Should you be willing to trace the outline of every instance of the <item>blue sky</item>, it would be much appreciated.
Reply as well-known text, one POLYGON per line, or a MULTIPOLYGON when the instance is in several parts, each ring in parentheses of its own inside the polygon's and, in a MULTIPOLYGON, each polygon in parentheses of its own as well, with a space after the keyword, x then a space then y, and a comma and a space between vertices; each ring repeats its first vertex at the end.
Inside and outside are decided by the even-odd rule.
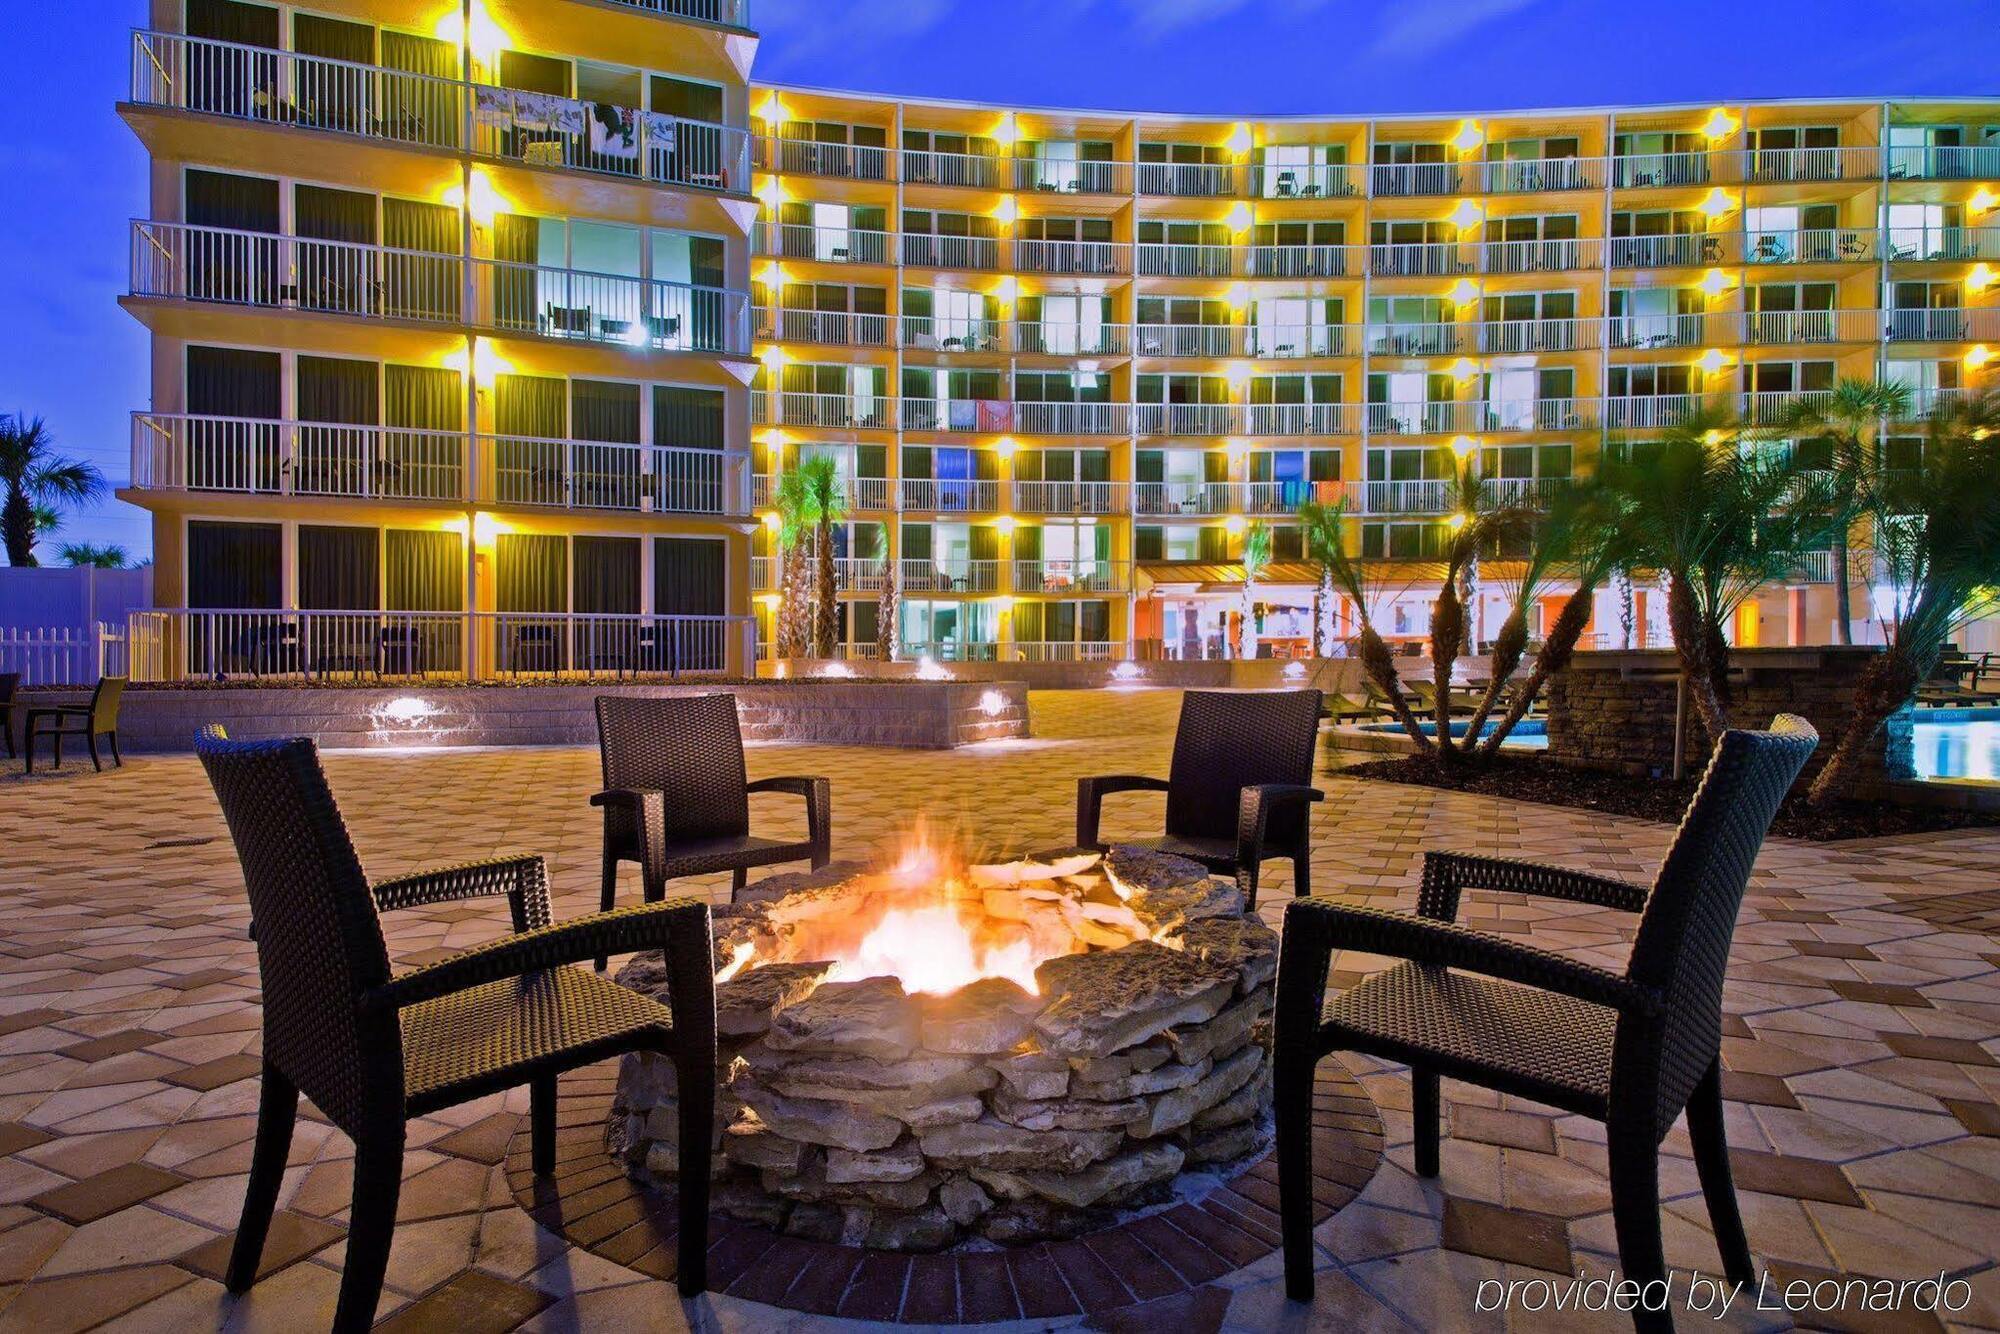
MULTIPOLYGON (((1443 111, 1800 96, 1964 95, 2000 92, 1992 58, 2000 0, 1934 0, 1920 7, 1886 0, 1665 0, 1617 6, 1578 0, 1014 0, 752 0, 754 21, 765 35, 756 70, 759 79, 1021 105, 1045 104, 1239 115, 1443 111)), ((43 415, 66 450, 94 461, 116 485, 129 476, 128 412, 148 405, 143 330, 115 305, 126 271, 126 220, 147 212, 143 153, 113 109, 128 83, 129 28, 145 21, 142 0, 71 0, 20 11, 5 28, 13 57, 0 90, 0 177, 9 187, 0 225, 0 411, 43 415)), ((114 502, 71 519, 57 540, 116 541, 144 555, 150 530, 139 510, 114 502)))

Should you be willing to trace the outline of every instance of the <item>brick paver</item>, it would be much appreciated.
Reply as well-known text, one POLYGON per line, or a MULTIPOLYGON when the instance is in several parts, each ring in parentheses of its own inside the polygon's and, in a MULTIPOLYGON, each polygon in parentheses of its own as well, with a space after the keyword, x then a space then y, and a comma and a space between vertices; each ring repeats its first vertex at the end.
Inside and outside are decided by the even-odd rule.
MULTIPOLYGON (((257 977, 235 857, 199 767, 188 757, 135 758, 124 770, 0 781, 0 1329, 301 1329, 325 1324, 339 1277, 351 1148, 322 1122, 301 1121, 265 1279, 243 1300, 224 1296, 215 1269, 240 1204, 256 1107, 257 977)), ((1773 841, 1761 856, 1736 941, 1725 999, 1730 1123, 1752 1249, 1780 1275, 1966 1276, 1975 1298, 1952 1322, 2000 1327, 2000 947, 1989 936, 2000 833, 1951 833, 1828 847, 1773 841)), ((1106 1328, 1493 1328, 1471 1305, 1480 1280, 1535 1277, 1537 1262, 1601 1273, 1615 1255, 1600 1130, 1580 1119, 1447 1082, 1449 1137, 1438 1182, 1411 1175, 1407 1082, 1397 1069, 1356 1059, 1349 1065, 1381 1112, 1389 1149, 1355 1200, 1318 1227, 1319 1310, 1287 1308, 1278 1278, 1271 1182, 1255 1176, 1154 1228, 1164 1259, 1136 1229, 1115 1242, 1042 1247, 1047 1266, 1001 1301, 991 1268, 936 1257, 908 1266, 902 1314, 943 1320, 1015 1302, 1025 1328, 1090 1322, 1106 1328), (1164 1296, 1150 1281, 1178 1260, 1201 1280, 1164 1296)), ((380 1313, 405 1329, 798 1328, 809 1319, 722 1293, 684 1307, 661 1276, 658 1237, 610 1209, 574 1243, 537 1223, 510 1189, 507 1160, 526 1098, 495 1097, 412 1124, 401 1220, 380 1313)), ((919 810, 990 848, 1048 846, 1070 838, 1077 775, 1164 769, 1178 697, 1167 691, 1035 695, 1035 739, 948 753, 809 747, 753 749, 752 774, 825 773, 834 779, 836 856, 881 850, 919 810)), ((595 753, 552 749, 329 755, 331 779, 372 876, 511 850, 547 856, 560 917, 596 907, 595 753)), ((1630 877, 1646 874, 1671 831, 1615 817, 1328 777, 1330 799, 1316 810, 1315 889, 1346 900, 1410 907, 1425 848, 1526 856, 1630 877)), ((1619 964, 1629 944, 1630 919, 1566 905, 1470 895, 1466 919, 1586 959, 1619 964)), ((1716 1258, 1683 1130, 1674 1130, 1662 1169, 1669 1264, 1715 1269, 1716 1258)), ((387 918, 391 953, 408 966, 504 931, 505 913, 457 905, 387 918)), ((896 1263, 854 1265, 842 1292, 809 1292, 812 1304, 856 1320, 885 1312, 896 1263)), ((741 1229, 721 1238, 710 1266, 722 1287, 756 1265, 768 1241, 741 1229)), ((1157 797, 1113 798, 1111 834, 1157 820, 1157 797)), ((558 1148, 567 1181, 595 1172, 588 1128, 558 1148)), ((803 823, 782 799, 759 798, 758 813, 782 833, 803 823)), ((1275 923, 1287 885, 1276 863, 1265 911, 1275 923)), ((1380 961, 1337 959, 1336 986, 1380 961)))

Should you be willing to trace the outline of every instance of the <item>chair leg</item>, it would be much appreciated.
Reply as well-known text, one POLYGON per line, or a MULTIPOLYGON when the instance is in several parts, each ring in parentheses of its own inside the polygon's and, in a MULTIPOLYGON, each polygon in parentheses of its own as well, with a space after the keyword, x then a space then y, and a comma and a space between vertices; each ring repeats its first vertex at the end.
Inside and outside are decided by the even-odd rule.
POLYGON ((1726 1276, 1733 1282, 1748 1284, 1754 1283, 1753 1264, 1732 1180, 1720 1090, 1718 1057, 1695 1087, 1686 1109, 1694 1156, 1726 1276))
MULTIPOLYGON (((1622 1277, 1643 1285, 1668 1278, 1664 1260, 1658 1182, 1658 1147, 1648 1136, 1622 1133, 1614 1126, 1608 1139, 1609 1169, 1615 1227, 1622 1277)), ((1664 1310, 1649 1310, 1642 1306, 1633 1308, 1634 1327, 1646 1334, 1673 1329, 1672 1317, 1664 1310)))
POLYGON ((1305 1302, 1313 1299, 1315 1285, 1312 1228, 1311 1162, 1312 1154, 1312 1088, 1316 1061, 1308 1053, 1279 1050, 1274 1063, 1273 1097, 1279 1174, 1280 1214, 1286 1293, 1291 1300, 1305 1302))
POLYGON ((113 759, 116 767, 122 768, 122 755, 119 749, 118 735, 115 729, 107 733, 113 759))
POLYGON ((297 1087, 268 1060, 263 1066, 257 1127, 244 1205, 225 1276, 227 1290, 240 1295, 254 1284, 286 1165, 294 1131, 299 1097, 297 1087))
POLYGON ((1260 876, 1260 862, 1253 860, 1237 867, 1235 878, 1237 887, 1244 896, 1246 912, 1254 912, 1256 907, 1260 876))
MULTIPOLYGON (((607 846, 601 858, 600 911, 607 913, 615 909, 618 872, 618 862, 607 846)), ((600 955, 594 960, 596 972, 604 972, 608 965, 608 956, 600 955)))
POLYGON ((677 1257, 677 1279, 680 1295, 691 1297, 706 1291, 706 1258, 714 1117, 713 1094, 715 1071, 704 1062, 677 1060, 679 1132, 677 1164, 679 1207, 677 1257), (707 1091, 709 1096, 691 1096, 697 1091, 707 1091))
POLYGON ((1310 896, 1310 852, 1302 849, 1294 854, 1292 860, 1295 898, 1305 898, 1310 896))
POLYGON ((1440 1171, 1440 1131, 1441 1111, 1440 1078, 1436 1071, 1412 1067, 1414 1149, 1416 1172, 1422 1178, 1436 1178, 1440 1171))
POLYGON ((102 764, 97 744, 97 734, 93 731, 86 731, 87 750, 96 772, 102 772, 102 764))
POLYGON ((353 1192, 346 1253, 333 1325, 334 1334, 361 1334, 372 1326, 393 1238, 404 1153, 403 1127, 397 1126, 391 1135, 357 1142, 353 1192))
POLYGON ((554 1075, 536 1076, 530 1083, 531 1121, 531 1166, 535 1175, 545 1177, 553 1174, 555 1166, 557 1104, 557 1081, 554 1075))
POLYGON ((732 905, 739 902, 747 887, 747 868, 739 867, 732 870, 732 875, 730 901, 732 905))

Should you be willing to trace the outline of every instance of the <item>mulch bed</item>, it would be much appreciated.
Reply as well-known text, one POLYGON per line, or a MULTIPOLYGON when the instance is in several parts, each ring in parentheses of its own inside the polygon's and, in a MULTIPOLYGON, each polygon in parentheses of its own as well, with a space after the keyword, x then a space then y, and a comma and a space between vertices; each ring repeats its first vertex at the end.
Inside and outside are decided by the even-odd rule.
MULTIPOLYGON (((1568 768, 1533 757, 1499 757, 1486 764, 1443 771, 1430 756, 1412 756, 1367 762, 1335 770, 1341 776, 1408 784, 1623 815, 1676 825, 1696 787, 1695 776, 1680 782, 1568 768)), ((1782 807, 1772 827, 1772 834, 1809 841, 1826 842, 2000 825, 2000 814, 1959 809, 1900 806, 1884 802, 1844 802, 1825 810, 1807 805, 1803 795, 1793 794, 1782 807)))

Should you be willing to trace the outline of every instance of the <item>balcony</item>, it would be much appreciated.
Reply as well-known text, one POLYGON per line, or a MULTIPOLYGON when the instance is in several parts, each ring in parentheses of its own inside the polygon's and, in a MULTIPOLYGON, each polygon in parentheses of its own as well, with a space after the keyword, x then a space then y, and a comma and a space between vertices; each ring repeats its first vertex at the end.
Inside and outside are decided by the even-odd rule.
POLYGON ((739 28, 749 28, 749 0, 607 0, 611 4, 648 13, 672 17, 685 18, 739 28))
POLYGON ((754 510, 761 510, 773 504, 776 480, 771 473, 754 473, 751 478, 751 505, 754 510))
POLYGON ((1250 191, 1253 197, 1283 199, 1313 199, 1357 196, 1360 191, 1360 168, 1341 163, 1323 163, 1312 165, 1257 165, 1252 167, 1250 191))
POLYGON ((1731 262, 1734 237, 1723 234, 1698 234, 1685 234, 1614 237, 1609 240, 1609 263, 1612 268, 1645 268, 1710 266, 1731 262))
POLYGON ((946 318, 906 315, 901 317, 902 344, 905 348, 943 352, 970 352, 995 353, 1005 350, 1005 323, 997 320, 946 318))
POLYGON ((1251 356, 1276 359, 1340 357, 1354 355, 1357 348, 1356 330, 1351 326, 1334 324, 1286 325, 1256 324, 1245 327, 1245 352, 1251 356))
POLYGON ((1028 594, 1090 594, 1126 592, 1130 587, 1128 568, 1125 564, 1089 559, 1013 560, 1013 592, 1028 594))
POLYGON ((936 592, 957 593, 993 593, 999 591, 1001 561, 993 559, 981 560, 942 557, 903 559, 900 563, 901 592, 905 595, 936 592))
POLYGON ((910 398, 901 400, 901 425, 907 431, 1003 433, 1011 428, 1012 406, 1006 399, 910 398))
POLYGON ((1460 167, 1453 163, 1406 163, 1402 164, 1376 164, 1369 168, 1370 192, 1376 197, 1400 197, 1457 194, 1462 192, 1464 177, 1460 167))
POLYGON ((1878 233, 1872 230, 1844 229, 1809 229, 1789 231, 1754 231, 1745 236, 1744 263, 1757 265, 1802 263, 1871 263, 1876 262, 1878 233))
POLYGON ((1134 484, 1134 513, 1143 516, 1218 516, 1236 512, 1238 485, 1226 482, 1139 482, 1134 484))
POLYGON ((1593 319, 1557 318, 1547 319, 1487 321, 1478 325, 1477 346, 1482 353, 1533 353, 1593 350, 1599 346, 1600 321, 1593 319))
POLYGON ((750 341, 748 295, 739 291, 645 278, 473 258, 470 263, 475 285, 475 325, 507 333, 574 340, 650 350, 747 354, 750 341))
POLYGON ((1181 358, 1221 358, 1243 355, 1245 327, 1234 324, 1139 324, 1134 328, 1135 352, 1139 356, 1181 358))
POLYGON ((1002 512, 1002 484, 996 480, 903 478, 898 481, 898 508, 905 512, 936 513, 997 514, 1002 512))
POLYGON ((1136 271, 1140 276, 1217 278, 1230 276, 1234 270, 1237 247, 1226 245, 1190 244, 1146 242, 1135 244, 1136 271))
POLYGON ((746 130, 667 115, 476 84, 469 89, 472 105, 472 151, 480 156, 531 166, 742 194, 748 191, 750 175, 750 138, 746 130), (618 118, 617 128, 607 130, 604 116, 608 110, 618 118))
POLYGON ((1474 265, 1457 243, 1388 243, 1369 245, 1368 250, 1370 275, 1381 277, 1428 277, 1454 275, 1473 272, 1474 265))
MULTIPOLYGON (((879 592, 883 586, 887 563, 882 557, 836 557, 834 562, 836 590, 844 592, 879 592)), ((776 589, 781 581, 783 558, 771 556, 752 556, 751 561, 751 586, 754 591, 767 591, 776 589)))
POLYGON ((781 138, 777 142, 777 169, 784 173, 882 181, 888 180, 889 151, 884 147, 781 138))
POLYGON ((1255 481, 1242 484, 1243 512, 1251 516, 1294 515, 1302 504, 1309 502, 1331 505, 1344 498, 1348 492, 1345 484, 1336 480, 1315 482, 1297 481, 1255 481))
POLYGON ((1689 414, 1703 407, 1706 401, 1702 394, 1607 395, 1603 400, 1602 422, 1610 430, 1659 429, 1671 426, 1689 414))
POLYGON ((1889 260, 1896 262, 1925 261, 2000 261, 2000 226, 1974 227, 1900 227, 1887 228, 1885 240, 1889 260))
POLYGON ((786 308, 775 311, 760 307, 755 313, 758 336, 782 341, 841 346, 886 347, 890 345, 890 319, 883 314, 807 310, 786 308))
POLYGON ((1128 271, 1128 247, 1114 242, 1023 239, 1013 243, 1016 267, 1022 271, 1054 274, 1103 276, 1123 274, 1128 271))
POLYGON ((1354 405, 1338 403, 1253 403, 1248 406, 1247 434, 1254 436, 1275 436, 1280 437, 1354 434, 1357 416, 1354 405))
POLYGON ((1042 322, 1019 322, 1014 327, 1016 351, 1023 354, 1078 356, 1122 355, 1126 349, 1125 327, 1121 325, 1042 322))
POLYGON ((1371 434, 1381 435, 1404 434, 1443 434, 1471 431, 1475 404, 1452 401, 1427 400, 1402 402, 1372 402, 1366 405, 1366 429, 1371 434))
POLYGON ((796 224, 776 224, 761 220, 756 222, 753 237, 755 252, 760 255, 834 263, 865 264, 891 264, 890 233, 884 231, 796 224))
POLYGON ((1569 157, 1546 159, 1493 161, 1481 164, 1478 170, 1483 192, 1493 194, 1507 194, 1597 190, 1603 188, 1605 159, 1569 157))
POLYGON ((1029 662, 1107 662, 1130 656, 1127 645, 1105 641, 1030 641, 1016 640, 1006 646, 1014 661, 1029 662))
POLYGON ((1797 390, 1746 392, 1737 397, 1738 412, 1745 422, 1759 426, 1783 425, 1797 411, 1808 407, 1822 409, 1832 400, 1832 390, 1801 391, 1797 390))
POLYGON ((462 433, 373 426, 177 414, 133 413, 131 445, 132 485, 138 489, 308 495, 378 500, 461 502, 467 500, 466 439, 462 433))
POLYGON ((1557 239, 1486 242, 1479 246, 1481 271, 1490 274, 1524 274, 1600 268, 1602 261, 1602 243, 1594 238, 1557 239))
POLYGON ((1131 193, 1131 166, 1125 163, 1095 160, 1033 158, 1017 160, 1015 172, 1016 189, 1023 192, 1042 194, 1081 194, 1127 196, 1131 193))
POLYGON ((493 494, 479 497, 497 504, 584 510, 709 514, 748 513, 747 458, 716 451, 631 444, 502 436, 479 436, 479 456, 492 461, 493 494))
POLYGON ((132 295, 448 325, 460 325, 464 270, 461 257, 342 242, 322 241, 261 232, 136 220, 131 225, 131 287, 132 295))
POLYGON ((1641 350, 1702 346, 1706 337, 1706 315, 1686 314, 1611 317, 1605 321, 1609 346, 1616 350, 1641 350))
POLYGON ((2000 181, 2000 144, 1971 146, 1893 146, 1888 149, 1887 167, 1890 179, 2000 181))
POLYGON ((1752 311, 1742 315, 1742 342, 1763 345, 1804 343, 1875 342, 1881 338, 1886 317, 1882 312, 1867 310, 1835 311, 1752 311))
POLYGON ((1612 184, 1616 188, 1660 188, 1703 185, 1736 178, 1728 159, 1711 163, 1711 153, 1698 151, 1614 156, 1610 159, 1612 184))
POLYGON ((1753 149, 1747 151, 1745 179, 1754 183, 1814 182, 1880 179, 1882 172, 1882 150, 1876 146, 1834 146, 1826 147, 1782 149, 1753 149))
POLYGON ((1441 480, 1403 480, 1399 481, 1370 481, 1364 484, 1366 511, 1372 514, 1436 515, 1445 513, 1449 507, 1451 483, 1441 480))
POLYGON ((1461 345, 1460 326, 1454 323, 1441 323, 1369 325, 1365 334, 1367 350, 1370 354, 1408 357, 1445 355, 1457 352, 1461 345))
POLYGON ((1142 435, 1189 436, 1218 436, 1236 433, 1242 430, 1243 415, 1239 404, 1221 403, 1140 403, 1133 405, 1134 430, 1142 435))
POLYGON ((1527 431, 1541 432, 1578 430, 1591 425, 1595 404, 1594 400, 1550 397, 1513 400, 1489 400, 1476 405, 1480 430, 1488 432, 1527 431))
POLYGON ((1537 478, 1512 478, 1495 477, 1480 479, 1480 488, 1483 501, 1488 504, 1536 509, 1546 509, 1556 497, 1572 485, 1572 479, 1563 477, 1537 478))
POLYGON ((790 426, 880 430, 889 429, 894 423, 893 400, 877 397, 861 398, 839 393, 785 391, 780 394, 778 424, 790 426))
POLYGON ((1128 506, 1128 489, 1125 483, 1106 481, 1073 481, 1017 480, 1012 483, 1012 508, 1016 513, 1040 515, 1111 515, 1124 513, 1128 506))
POLYGON ((1271 278, 1327 278, 1344 276, 1356 268, 1358 247, 1345 245, 1258 245, 1247 248, 1245 256, 1247 276, 1271 278))
POLYGON ((1895 309, 1884 313, 1887 323, 1887 336, 1891 342, 1957 342, 2000 338, 2000 307, 1967 309, 1955 308, 1895 309))
POLYGON ((1003 183, 1009 175, 1007 160, 992 155, 904 149, 901 153, 901 180, 907 184, 923 184, 990 189, 1006 188, 1003 183))
POLYGON ((1234 168, 1227 164, 1205 163, 1172 163, 1140 162, 1137 167, 1138 194, 1149 196, 1201 197, 1206 198, 1227 197, 1234 194, 1234 168))
POLYGON ((1127 433, 1131 419, 1129 404, 1103 402, 1039 402, 1017 401, 1012 404, 1013 428, 1021 433, 1049 435, 1121 435, 1127 433))
POLYGON ((999 244, 995 238, 917 233, 903 233, 902 238, 902 261, 907 266, 970 270, 989 270, 999 267, 999 244))

